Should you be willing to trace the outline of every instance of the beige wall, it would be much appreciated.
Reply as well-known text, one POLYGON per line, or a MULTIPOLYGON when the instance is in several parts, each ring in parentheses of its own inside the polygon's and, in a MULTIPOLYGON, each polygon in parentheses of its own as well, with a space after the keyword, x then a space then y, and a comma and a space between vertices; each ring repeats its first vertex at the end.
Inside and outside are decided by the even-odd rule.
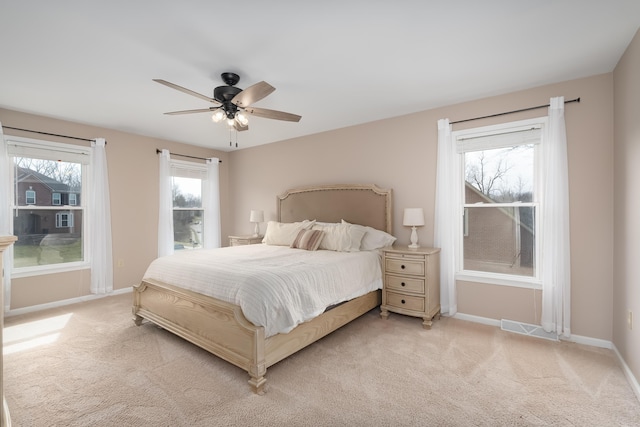
MULTIPOLYGON (((250 209, 264 209, 266 220, 275 219, 275 196, 289 188, 304 185, 336 183, 372 183, 394 190, 394 232, 402 245, 409 242, 409 229, 400 225, 404 207, 424 207, 427 225, 418 229, 422 246, 432 245, 435 186, 437 119, 446 117, 453 121, 548 103, 550 97, 562 95, 567 99, 581 97, 581 103, 567 104, 566 115, 569 151, 572 257, 572 329, 574 334, 606 340, 613 339, 613 73, 601 75, 441 108, 228 153, 11 111, 0 109, 0 121, 5 125, 83 137, 106 137, 110 172, 116 289, 123 289, 139 282, 146 267, 156 254, 157 200, 157 148, 168 148, 175 152, 205 157, 221 157, 222 237, 230 234, 251 233, 254 229, 248 220, 250 209)), ((539 293, 526 289, 460 282, 458 310, 462 313, 496 319, 505 318, 538 324, 540 307, 539 293)), ((67 273, 14 280, 11 305, 16 308, 87 295, 89 286, 87 273, 67 273)), ((546 109, 455 125, 454 130, 546 115, 546 109)), ((622 182, 630 192, 619 195, 620 200, 632 200, 632 178, 626 177, 622 182)), ((618 288, 617 298, 622 301, 631 287, 618 288)), ((619 279, 631 283, 632 272, 619 279)), ((21 136, 38 137, 14 131, 5 132, 21 136)), ((636 267, 629 257, 626 270, 636 267)), ((616 310, 627 303, 616 300, 616 310)), ((624 147, 630 152, 633 147, 628 142, 624 147)), ((630 68, 621 66, 619 73, 630 68)), ((625 205, 618 200, 616 208, 625 205)), ((616 315, 617 325, 623 321, 616 315)), ((628 125, 637 125, 628 118, 628 125)), ((630 238, 625 245, 634 245, 630 238)), ((629 81, 633 72, 627 71, 629 81)))
MULTIPOLYGON (((408 207, 423 207, 427 226, 419 228, 419 240, 422 245, 431 245, 433 241, 433 227, 437 133, 437 119, 448 118, 452 121, 546 104, 552 96, 564 96, 566 100, 581 97, 582 102, 569 104, 566 108, 569 159, 572 256, 572 329, 574 334, 606 340, 612 339, 613 218, 613 75, 601 75, 441 108, 234 152, 230 154, 229 181, 233 213, 231 227, 235 233, 249 233, 252 229, 248 219, 250 209, 264 209, 266 220, 275 218, 275 196, 291 186, 334 183, 372 183, 394 190, 394 233, 402 244, 409 244, 409 229, 401 225, 403 208, 408 207)), ((505 318, 539 324, 540 300, 531 290, 473 283, 460 283, 458 311, 462 313, 496 319, 505 318)), ((547 115, 546 109, 455 125, 454 130, 547 115)))
MULTIPOLYGON (((105 137, 107 141, 107 158, 109 169, 113 243, 114 275, 114 289, 123 289, 140 282, 147 265, 157 255, 158 191, 158 158, 155 150, 165 148, 177 153, 203 157, 217 157, 223 160, 220 169, 221 200, 223 224, 229 224, 228 205, 228 153, 121 132, 7 110, 0 109, 1 125, 85 138, 105 137)), ((90 275, 88 270, 12 279, 11 310, 89 295, 90 275)), ((5 129, 5 134, 75 144, 89 145, 84 142, 5 129)), ((230 232, 223 227, 223 236, 230 232)))
POLYGON ((613 342, 636 378, 640 378, 640 212, 640 79, 640 30, 635 36, 614 72, 615 152, 615 194, 614 198, 615 224, 613 315, 613 342), (633 330, 628 328, 628 311, 633 312, 634 318, 633 330))

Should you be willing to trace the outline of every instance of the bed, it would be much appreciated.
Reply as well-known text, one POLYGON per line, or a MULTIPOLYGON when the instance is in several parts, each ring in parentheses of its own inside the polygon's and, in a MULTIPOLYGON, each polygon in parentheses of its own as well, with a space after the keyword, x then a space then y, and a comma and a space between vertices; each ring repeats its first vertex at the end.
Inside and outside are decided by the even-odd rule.
MULTIPOLYGON (((219 357, 247 371, 251 388, 256 394, 264 394, 267 368, 316 341, 381 304, 381 293, 378 288, 363 295, 339 304, 311 319, 299 324, 286 333, 266 334, 264 326, 257 326, 246 318, 240 305, 229 302, 153 278, 145 276, 141 283, 134 286, 132 311, 135 324, 140 325, 145 319, 185 339, 219 357)), ((372 185, 327 185, 288 190, 277 198, 277 221, 281 223, 293 223, 311 219, 326 223, 339 223, 343 221, 392 233, 392 191, 372 185)))

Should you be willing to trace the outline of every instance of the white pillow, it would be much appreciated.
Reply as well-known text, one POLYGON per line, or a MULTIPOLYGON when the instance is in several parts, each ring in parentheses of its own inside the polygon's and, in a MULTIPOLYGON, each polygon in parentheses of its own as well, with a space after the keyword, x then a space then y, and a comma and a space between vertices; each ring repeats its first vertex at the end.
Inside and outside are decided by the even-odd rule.
MULTIPOLYGON (((364 226, 355 224, 351 224, 352 226, 357 228, 364 229, 365 233, 361 241, 360 251, 361 250, 365 251, 370 250, 374 250, 393 245, 397 238, 385 232, 368 226, 364 226)), ((343 220, 342 220, 342 224, 350 224, 343 220)))
POLYGON ((352 227, 350 224, 343 224, 339 223, 333 224, 320 224, 316 223, 313 227, 314 230, 322 230, 324 235, 319 248, 329 250, 344 252, 352 252, 359 251, 362 239, 366 231, 352 227))
POLYGON ((275 221, 269 221, 267 224, 267 228, 262 242, 269 245, 290 246, 298 235, 301 229, 311 229, 315 223, 315 221, 304 220, 306 221, 291 223, 282 223, 275 221))

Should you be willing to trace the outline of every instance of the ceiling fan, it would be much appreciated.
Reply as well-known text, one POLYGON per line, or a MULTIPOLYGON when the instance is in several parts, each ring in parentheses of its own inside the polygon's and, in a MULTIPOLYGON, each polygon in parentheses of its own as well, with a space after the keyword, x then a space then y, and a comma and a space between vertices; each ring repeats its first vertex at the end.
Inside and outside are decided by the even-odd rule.
POLYGON ((207 108, 169 112, 164 114, 174 115, 209 112, 213 113, 211 118, 215 122, 219 122, 225 119, 228 125, 239 131, 248 130, 248 120, 247 115, 251 115, 264 118, 296 122, 300 120, 301 116, 293 114, 269 109, 252 107, 252 104, 264 98, 273 92, 276 88, 263 81, 257 83, 243 90, 235 86, 240 80, 239 75, 231 72, 223 72, 221 77, 226 86, 219 86, 214 89, 213 98, 201 94, 161 79, 152 79, 156 82, 207 101, 215 105, 207 108))

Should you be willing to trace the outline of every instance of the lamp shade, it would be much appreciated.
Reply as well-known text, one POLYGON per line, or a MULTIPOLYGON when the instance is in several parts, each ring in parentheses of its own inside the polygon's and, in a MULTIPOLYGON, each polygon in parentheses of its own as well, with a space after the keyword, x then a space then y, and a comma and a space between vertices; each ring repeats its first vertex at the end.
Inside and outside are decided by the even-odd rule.
POLYGON ((422 208, 404 208, 403 226, 424 226, 424 213, 422 208))
POLYGON ((262 210, 252 210, 251 209, 249 222, 254 223, 259 223, 264 222, 264 214, 262 210))

